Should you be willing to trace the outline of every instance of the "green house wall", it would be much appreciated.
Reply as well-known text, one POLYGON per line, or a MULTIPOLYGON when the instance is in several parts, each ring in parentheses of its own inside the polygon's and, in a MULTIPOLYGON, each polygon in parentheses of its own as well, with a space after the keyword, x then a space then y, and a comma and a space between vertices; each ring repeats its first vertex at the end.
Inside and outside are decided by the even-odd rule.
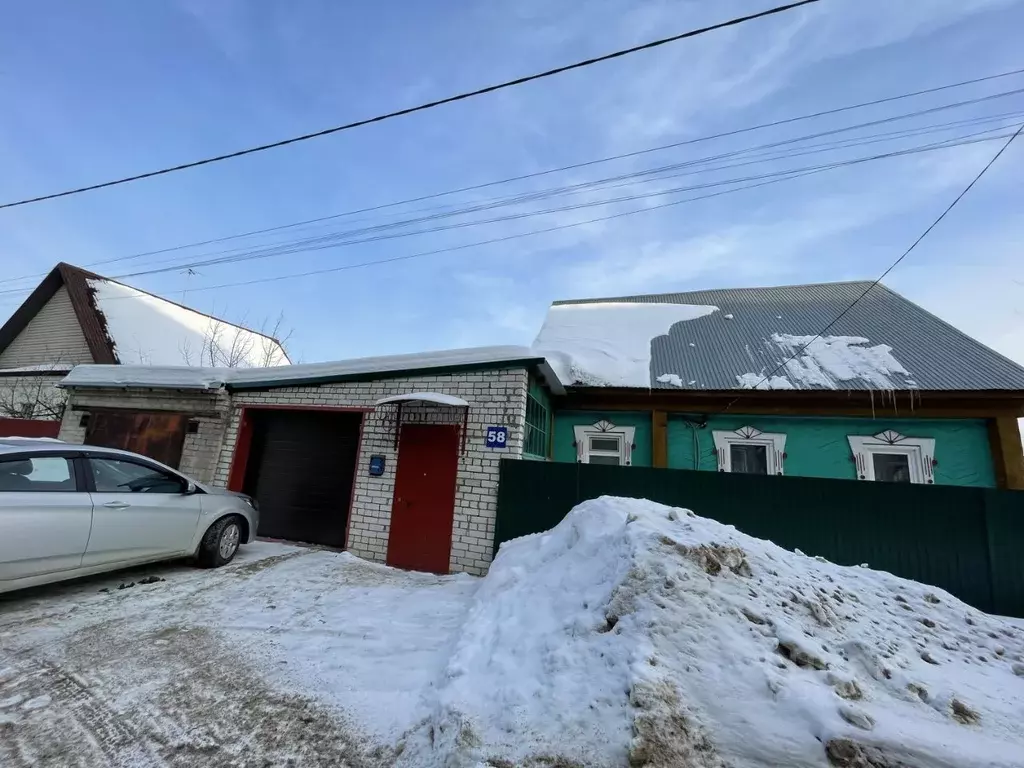
POLYGON ((576 462, 574 426, 581 425, 591 425, 605 419, 617 426, 635 427, 634 448, 632 454, 632 466, 652 466, 652 418, 650 412, 607 412, 561 411, 554 414, 553 460, 564 462, 576 462))
MULTIPOLYGON (((829 417, 771 417, 737 414, 712 417, 704 428, 691 428, 683 416, 669 415, 667 428, 669 468, 717 471, 712 430, 732 431, 744 426, 751 426, 763 432, 779 432, 787 434, 785 468, 786 475, 839 479, 857 479, 847 436, 852 435, 873 435, 891 428, 909 437, 935 438, 935 480, 939 484, 995 488, 996 482, 986 422, 982 419, 864 419, 829 417)), ((652 466, 652 418, 649 412, 558 411, 554 414, 553 461, 576 462, 573 427, 607 420, 617 425, 635 427, 633 466, 652 466)), ((699 414, 688 417, 695 422, 701 420, 699 414)))
MULTIPOLYGON (((841 479, 857 479, 847 435, 873 435, 891 428, 909 437, 935 438, 935 478, 937 484, 984 487, 996 487, 986 422, 982 419, 942 420, 908 419, 866 419, 815 417, 768 417, 742 414, 710 418, 707 427, 692 429, 682 417, 670 416, 668 424, 668 463, 670 468, 717 470, 712 430, 736 430, 743 426, 751 426, 763 432, 778 432, 787 434, 785 468, 786 475, 841 479), (699 460, 695 464, 694 435, 697 439, 699 460)), ((695 414, 691 419, 697 422, 700 417, 695 414)))

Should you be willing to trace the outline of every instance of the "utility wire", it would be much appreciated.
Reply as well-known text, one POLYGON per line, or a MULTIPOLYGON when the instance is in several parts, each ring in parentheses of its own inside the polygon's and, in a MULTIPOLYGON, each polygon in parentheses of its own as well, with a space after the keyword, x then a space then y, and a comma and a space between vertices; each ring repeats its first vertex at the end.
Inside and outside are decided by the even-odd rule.
POLYGON ((664 45, 784 12, 814 3, 820 0, 800 0, 757 13, 733 19, 559 67, 433 101, 326 129, 278 141, 136 175, 17 201, 0 204, 0 209, 15 207, 128 183, 270 150, 329 135, 394 118, 408 115, 561 74, 664 45))
MULTIPOLYGON (((1024 130, 1024 124, 1021 124, 996 153, 973 179, 908 248, 879 275, 871 284, 840 313, 795 352, 762 378, 752 389, 758 388, 794 360, 845 316, 873 290, 880 284, 882 280, 898 266, 937 226, 970 191, 1003 154, 1010 145, 1024 130)), ((738 394, 718 415, 725 413, 744 396, 738 394)))
MULTIPOLYGON (((401 228, 409 225, 546 199, 588 191, 659 182, 671 178, 839 149, 941 131, 958 127, 1015 118, 1018 112, 979 116, 943 123, 934 123, 887 133, 872 134, 816 145, 805 145, 797 151, 781 148, 810 140, 912 118, 1022 93, 1024 89, 1015 89, 973 99, 961 101, 755 146, 686 161, 580 183, 480 201, 475 204, 416 218, 411 218, 324 235, 262 246, 275 249, 294 243, 312 243, 401 228), (738 157, 756 158, 737 163, 701 167, 715 161, 738 157), (669 174, 668 172, 685 168, 692 170, 669 174)), ((225 254, 253 254, 251 246, 210 252, 194 256, 183 262, 176 259, 158 261, 154 264, 178 264, 183 268, 208 265, 209 261, 196 264, 195 259, 225 254)), ((88 265, 116 263, 148 255, 180 250, 187 246, 172 248, 110 259, 88 265)), ((9 285, 21 280, 38 279, 41 275, 27 275, 4 281, 9 285)), ((19 289, 0 292, 13 293, 19 289)))
MULTIPOLYGON (((815 167, 785 171, 774 177, 730 189, 721 190, 707 194, 616 213, 575 222, 469 243, 410 254, 321 269, 242 281, 236 281, 190 289, 190 293, 267 283, 333 273, 410 260, 513 240, 534 235, 549 233, 616 219, 641 213, 670 207, 809 176, 847 166, 924 150, 918 149, 845 161, 815 167)), ((958 144, 947 144, 930 149, 949 148, 958 144)), ((963 143, 992 140, 998 137, 992 137, 963 143)), ((125 296, 114 298, 128 299, 137 297, 125 296)))
MULTIPOLYGON (((788 149, 771 155, 755 156, 754 152, 792 142, 781 142, 631 173, 509 197, 497 198, 471 206, 420 217, 275 243, 268 243, 257 250, 243 247, 197 254, 185 262, 175 259, 158 261, 143 266, 172 265, 172 269, 231 262, 239 255, 246 256, 292 246, 331 242, 340 244, 351 242, 360 243, 364 240, 348 241, 351 237, 401 229, 408 226, 490 210, 592 191, 604 191, 633 185, 663 182, 678 177, 718 171, 883 142, 1020 117, 1023 113, 1017 111, 996 115, 990 115, 841 140, 803 147, 798 151, 788 149), (754 157, 740 162, 706 166, 701 163, 737 156, 754 157), (211 262, 198 262, 194 259, 204 259, 217 256, 225 257, 211 262), (674 173, 667 173, 682 168, 689 169, 674 173)), ((955 138, 961 139, 1004 128, 1000 127, 955 138)), ((416 230, 399 236, 419 234, 435 230, 416 230)), ((798 139, 814 138, 836 132, 831 131, 824 134, 814 134, 798 139)))
MULTIPOLYGON (((828 110, 793 117, 727 131, 645 148, 637 151, 534 172, 442 191, 432 194, 339 213, 252 230, 217 238, 90 262, 84 266, 97 266, 237 240, 271 232, 314 224, 332 220, 460 194, 484 188, 640 156, 688 145, 842 113, 880 104, 1024 74, 1024 68, 986 76, 851 104, 828 110)), ((7 279, 5 283, 27 280, 37 280, 47 273, 46 272, 22 275, 7 279)), ((973 99, 949 104, 949 108, 977 102, 973 99)), ((940 108, 905 114, 906 118, 939 110, 940 108)), ((1020 92, 1019 89, 984 97, 980 100, 1020 92)))
POLYGON ((766 174, 721 180, 701 184, 664 189, 646 193, 622 196, 488 218, 447 224, 406 232, 378 233, 359 239, 338 241, 336 237, 315 238, 293 246, 288 244, 238 256, 223 257, 121 274, 117 278, 129 278, 178 271, 187 267, 203 267, 247 261, 347 245, 362 244, 517 220, 552 214, 633 201, 726 185, 771 178, 790 173, 828 169, 864 163, 869 161, 964 145, 999 138, 990 136, 986 138, 975 138, 956 141, 952 140, 829 164, 772 172, 766 174))
MULTIPOLYGON (((410 204, 516 182, 676 148, 841 113, 1003 78, 1024 74, 1024 68, 1011 70, 925 89, 801 115, 672 143, 501 179, 344 212, 255 230, 92 262, 84 266, 91 267, 151 256, 263 234, 320 223, 340 218, 375 212, 410 204)), ((6 279, 7 283, 23 280, 35 280, 46 275, 45 272, 6 279)), ((943 109, 939 107, 905 114, 910 117, 943 109)), ((980 100, 1018 93, 1018 89, 984 97, 980 100)), ((978 100, 969 100, 946 106, 950 108, 974 103, 978 100)))

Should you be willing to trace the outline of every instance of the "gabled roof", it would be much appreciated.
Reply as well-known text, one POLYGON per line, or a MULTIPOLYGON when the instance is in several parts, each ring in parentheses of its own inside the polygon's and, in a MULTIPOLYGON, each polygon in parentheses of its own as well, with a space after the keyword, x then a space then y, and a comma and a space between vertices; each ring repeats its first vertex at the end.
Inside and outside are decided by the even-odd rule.
POLYGON ((580 386, 649 386, 655 389, 726 390, 749 388, 839 390, 1024 391, 1024 369, 883 285, 877 285, 818 340, 811 340, 873 284, 865 281, 773 287, 710 290, 554 303, 534 347, 550 359, 564 384, 580 386), (616 327, 639 331, 608 349, 616 327), (766 382, 764 378, 795 354, 795 358, 766 382), (674 318, 672 306, 684 316, 674 318), (637 383, 644 371, 648 380, 637 383))
POLYGON ((198 365, 222 362, 229 357, 233 364, 247 366, 263 364, 282 365, 290 362, 279 341, 272 337, 194 310, 188 307, 66 263, 59 263, 43 280, 0 329, 0 352, 7 348, 61 287, 65 287, 95 364, 139 363, 157 365, 198 365))

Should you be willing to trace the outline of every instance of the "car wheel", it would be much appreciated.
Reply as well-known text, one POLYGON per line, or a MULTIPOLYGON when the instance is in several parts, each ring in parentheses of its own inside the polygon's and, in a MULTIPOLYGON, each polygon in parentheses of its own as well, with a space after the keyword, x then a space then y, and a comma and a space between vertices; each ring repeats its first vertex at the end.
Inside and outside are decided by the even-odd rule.
POLYGON ((238 550, 241 538, 241 525, 236 517, 225 517, 212 525, 205 534, 199 546, 197 557, 199 565, 206 568, 212 568, 224 565, 231 561, 238 550))

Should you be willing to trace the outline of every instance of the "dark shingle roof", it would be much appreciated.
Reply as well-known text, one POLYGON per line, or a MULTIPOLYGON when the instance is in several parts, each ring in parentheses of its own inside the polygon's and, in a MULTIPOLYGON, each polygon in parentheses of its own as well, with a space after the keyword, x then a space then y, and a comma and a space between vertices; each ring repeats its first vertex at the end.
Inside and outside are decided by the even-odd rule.
MULTIPOLYGON (((697 304, 717 306, 720 310, 704 317, 675 324, 668 333, 651 341, 651 383, 656 388, 678 389, 675 385, 656 381, 663 374, 678 374, 684 389, 724 390, 740 388, 738 376, 751 372, 759 377, 769 373, 796 351, 773 340, 773 334, 813 337, 864 292, 872 283, 864 281, 760 288, 723 289, 601 299, 560 301, 555 304, 578 304, 604 302, 697 304)), ((886 344, 908 374, 889 373, 890 388, 930 390, 1024 390, 1024 369, 884 286, 877 285, 824 335, 867 338, 866 348, 886 344)), ((816 384, 788 375, 795 388, 866 389, 887 388, 857 377, 816 384)))

